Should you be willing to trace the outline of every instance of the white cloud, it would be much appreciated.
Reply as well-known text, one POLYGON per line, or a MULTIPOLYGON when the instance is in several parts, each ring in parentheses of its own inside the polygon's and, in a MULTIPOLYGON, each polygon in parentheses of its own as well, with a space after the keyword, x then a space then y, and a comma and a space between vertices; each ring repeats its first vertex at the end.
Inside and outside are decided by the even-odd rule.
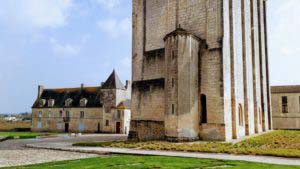
POLYGON ((121 65, 125 68, 131 68, 131 57, 127 56, 128 57, 123 57, 121 60, 121 65))
POLYGON ((115 38, 123 34, 130 35, 131 33, 131 20, 129 18, 125 18, 121 20, 119 20, 111 18, 111 19, 100 20, 97 24, 100 29, 106 33, 108 33, 111 37, 115 38))
POLYGON ((269 14, 269 23, 270 32, 269 36, 270 38, 271 50, 281 52, 279 53, 285 56, 290 55, 300 55, 300 51, 299 47, 298 42, 300 38, 299 30, 300 26, 300 21, 299 17, 300 13, 299 7, 300 5, 300 1, 298 0, 289 0, 287 1, 277 0, 273 6, 273 1, 268 3, 270 4, 268 5, 272 5, 271 11, 269 14))
POLYGON ((121 2, 121 0, 95 0, 95 2, 104 7, 108 9, 112 9, 119 5, 121 2))
POLYGON ((73 4, 71 0, 11 0, 7 1, 1 1, 0 10, 1 11, 0 16, 0 22, 5 22, 8 24, 12 24, 18 26, 38 28, 44 28, 49 27, 54 28, 62 26, 66 24, 69 14, 69 12, 73 4))
POLYGON ((283 56, 295 56, 299 57, 300 55, 300 48, 298 47, 283 47, 279 49, 281 50, 280 51, 283 56))
POLYGON ((300 0, 273 0, 268 2, 268 27, 269 47, 270 69, 270 79, 272 85, 283 85, 300 84, 300 79, 295 72, 299 72, 300 52, 299 42, 300 36, 299 32, 300 24, 300 18, 299 20, 300 12, 299 8, 300 6, 300 0))
POLYGON ((88 35, 81 37, 81 41, 77 44, 72 44, 68 43, 62 44, 64 43, 59 42, 54 38, 50 38, 50 44, 52 49, 54 53, 60 56, 73 56, 78 55, 82 48, 85 44, 87 41, 89 37, 88 35))

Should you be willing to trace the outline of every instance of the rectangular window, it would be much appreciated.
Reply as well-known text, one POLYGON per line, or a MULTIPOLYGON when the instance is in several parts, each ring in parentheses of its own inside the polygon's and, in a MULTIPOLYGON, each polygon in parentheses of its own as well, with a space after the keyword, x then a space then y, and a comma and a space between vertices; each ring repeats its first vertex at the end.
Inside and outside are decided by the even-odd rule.
POLYGON ((41 118, 42 116, 42 112, 40 112, 42 111, 38 112, 38 117, 41 118))
POLYGON ((52 116, 52 112, 50 110, 48 113, 48 118, 51 118, 52 116))
POLYGON ((175 113, 175 106, 176 105, 172 104, 172 115, 176 114, 175 113))
POLYGON ((121 117, 121 111, 119 109, 117 112, 117 119, 120 119, 121 117))
POLYGON ((109 126, 109 120, 106 120, 106 126, 109 126))
POLYGON ((84 118, 84 111, 80 111, 80 118, 84 118))
POLYGON ((42 122, 38 122, 37 124, 37 128, 41 129, 42 127, 42 122))
POLYGON ((282 113, 288 113, 288 97, 286 96, 282 96, 282 113))
POLYGON ((38 112, 38 122, 41 122, 42 120, 42 111, 38 112))

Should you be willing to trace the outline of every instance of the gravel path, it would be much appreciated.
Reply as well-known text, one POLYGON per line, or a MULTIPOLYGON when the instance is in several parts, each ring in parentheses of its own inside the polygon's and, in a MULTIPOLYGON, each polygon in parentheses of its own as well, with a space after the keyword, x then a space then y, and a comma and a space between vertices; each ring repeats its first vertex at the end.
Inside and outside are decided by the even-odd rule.
POLYGON ((56 161, 70 160, 86 158, 95 157, 98 155, 92 154, 83 153, 69 152, 63 151, 45 150, 25 149, 21 150, 0 150, 0 167, 16 166, 20 165, 24 165, 42 163, 56 161))
POLYGON ((4 167, 42 163, 55 161, 72 160, 99 156, 97 152, 82 153, 78 152, 63 151, 40 149, 34 149, 26 147, 27 144, 41 144, 64 145, 70 145, 75 142, 88 141, 108 141, 125 140, 127 136, 121 135, 117 135, 100 134, 96 135, 86 135, 78 137, 71 137, 67 135, 61 135, 57 137, 48 138, 28 139, 7 140, 3 142, 0 142, 0 167, 4 167))

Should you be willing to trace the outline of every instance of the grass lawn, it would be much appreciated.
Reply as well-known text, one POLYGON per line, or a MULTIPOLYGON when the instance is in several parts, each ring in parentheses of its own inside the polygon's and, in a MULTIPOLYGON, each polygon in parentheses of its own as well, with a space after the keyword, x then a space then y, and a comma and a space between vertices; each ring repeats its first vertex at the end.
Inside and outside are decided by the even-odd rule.
POLYGON ((109 156, 93 158, 85 159, 70 161, 54 162, 42 164, 33 165, 17 167, 12 167, 19 169, 41 169, 39 168, 48 169, 59 169, 63 168, 82 169, 94 169, 92 168, 99 169, 97 168, 106 169, 180 169, 191 169, 218 168, 241 169, 299 169, 300 167, 294 166, 274 165, 268 164, 254 163, 235 161, 227 161, 206 159, 186 158, 176 157, 154 156, 142 156, 120 155, 112 155, 114 156, 109 156))
POLYGON ((38 136, 47 136, 52 134, 48 133, 44 133, 30 132, 0 132, 0 137, 7 137, 7 139, 12 139, 16 138, 23 139, 36 138, 38 136))
POLYGON ((77 143, 73 146, 88 146, 111 147, 130 148, 134 148, 154 150, 164 150, 177 151, 200 152, 225 153, 236 154, 266 155, 272 156, 293 157, 300 157, 300 131, 285 131, 281 130, 279 131, 275 131, 255 137, 251 138, 235 144, 231 143, 210 142, 208 143, 174 143, 162 141, 138 142, 97 142, 77 143))

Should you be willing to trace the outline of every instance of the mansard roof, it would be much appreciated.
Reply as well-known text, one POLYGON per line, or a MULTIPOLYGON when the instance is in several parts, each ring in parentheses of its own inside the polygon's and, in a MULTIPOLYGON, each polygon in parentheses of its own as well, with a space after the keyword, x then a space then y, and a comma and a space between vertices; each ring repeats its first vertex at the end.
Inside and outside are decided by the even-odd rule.
POLYGON ((103 89, 125 89, 125 88, 118 76, 116 72, 115 71, 114 69, 113 72, 111 74, 101 87, 103 89))
POLYGON ((100 99, 99 92, 100 87, 86 87, 82 88, 70 88, 50 89, 44 89, 41 95, 35 102, 32 107, 33 108, 39 108, 39 100, 46 99, 46 104, 42 107, 49 107, 47 101, 51 99, 55 100, 54 101, 54 105, 50 107, 55 108, 60 108, 65 107, 65 101, 68 99, 72 99, 72 103, 71 103, 70 107, 80 107, 80 100, 84 98, 88 100, 86 107, 102 107, 102 104, 100 99))
POLYGON ((285 86, 272 86, 271 89, 271 93, 300 93, 300 85, 289 85, 285 86))
POLYGON ((62 108, 66 106, 66 103, 65 105, 67 99, 72 99, 71 105, 68 105, 68 107, 77 108, 75 107, 80 107, 80 100, 84 98, 87 99, 87 103, 85 107, 102 107, 103 103, 101 99, 101 89, 125 89, 124 85, 121 82, 118 76, 114 70, 102 86, 90 87, 86 87, 82 86, 78 88, 69 88, 47 89, 42 89, 41 94, 40 92, 39 98, 37 98, 32 107, 32 108, 49 108, 47 107, 56 108, 62 108), (51 99, 55 100, 54 101, 54 105, 48 105, 48 101, 51 99), (45 101, 42 107, 40 107, 40 104, 39 104, 41 100, 45 101))

